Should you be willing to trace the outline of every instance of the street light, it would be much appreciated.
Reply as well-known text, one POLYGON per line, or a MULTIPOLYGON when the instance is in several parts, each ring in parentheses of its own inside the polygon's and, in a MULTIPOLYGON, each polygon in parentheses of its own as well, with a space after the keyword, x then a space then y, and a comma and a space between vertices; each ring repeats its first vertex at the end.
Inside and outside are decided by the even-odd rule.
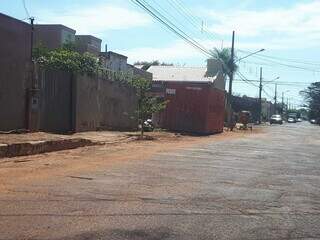
POLYGON ((268 84, 273 82, 281 78, 279 76, 274 79, 269 81, 265 81, 264 83, 268 84))
POLYGON ((248 55, 237 60, 236 62, 239 62, 244 59, 258 53, 265 51, 265 49, 261 49, 255 52, 251 53, 248 55))

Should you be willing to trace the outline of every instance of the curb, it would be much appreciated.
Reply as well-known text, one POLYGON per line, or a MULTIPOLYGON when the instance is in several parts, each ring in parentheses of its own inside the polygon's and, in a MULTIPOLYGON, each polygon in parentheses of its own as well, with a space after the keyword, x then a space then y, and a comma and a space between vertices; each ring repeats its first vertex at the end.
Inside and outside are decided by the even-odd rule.
POLYGON ((21 156, 25 156, 32 155, 49 152, 59 151, 78 148, 81 147, 97 145, 99 144, 86 139, 78 138, 73 139, 54 140, 46 141, 32 141, 24 143, 6 144, 0 144, 0 158, 9 158, 21 156))

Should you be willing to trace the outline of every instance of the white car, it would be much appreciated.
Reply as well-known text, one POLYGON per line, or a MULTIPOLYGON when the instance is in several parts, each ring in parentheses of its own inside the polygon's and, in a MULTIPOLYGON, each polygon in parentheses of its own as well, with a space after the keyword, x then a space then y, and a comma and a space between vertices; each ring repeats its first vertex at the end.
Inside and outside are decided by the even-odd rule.
POLYGON ((314 119, 311 119, 310 122, 312 124, 316 124, 318 122, 314 119))
POLYGON ((293 118, 289 117, 287 121, 289 123, 296 123, 296 120, 293 118))

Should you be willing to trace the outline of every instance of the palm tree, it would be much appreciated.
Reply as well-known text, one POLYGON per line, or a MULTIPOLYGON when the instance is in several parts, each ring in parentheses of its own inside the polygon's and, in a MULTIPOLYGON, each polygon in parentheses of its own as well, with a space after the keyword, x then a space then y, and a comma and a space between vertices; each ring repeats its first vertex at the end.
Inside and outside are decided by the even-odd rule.
POLYGON ((211 51, 212 59, 215 59, 221 61, 223 66, 223 75, 225 78, 227 75, 230 80, 231 73, 233 69, 233 72, 237 71, 238 67, 234 60, 231 59, 231 49, 229 48, 225 48, 219 49, 215 48, 211 51))

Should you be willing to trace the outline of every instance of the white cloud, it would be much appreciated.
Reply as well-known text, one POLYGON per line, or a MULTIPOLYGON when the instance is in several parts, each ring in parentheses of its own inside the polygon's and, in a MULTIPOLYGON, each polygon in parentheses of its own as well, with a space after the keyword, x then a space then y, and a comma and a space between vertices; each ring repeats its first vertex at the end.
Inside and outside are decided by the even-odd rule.
POLYGON ((103 32, 107 30, 124 29, 128 29, 128 28, 145 26, 151 23, 151 19, 146 15, 128 8, 126 8, 109 4, 105 4, 103 5, 98 5, 91 7, 83 7, 71 8, 71 9, 61 13, 62 12, 41 11, 37 14, 39 17, 41 23, 50 23, 48 24, 59 23, 65 25, 76 30, 78 34, 98 34, 103 32))
POLYGON ((261 36, 270 33, 297 35, 302 34, 312 34, 319 31, 320 23, 320 1, 314 1, 310 3, 298 4, 286 9, 271 9, 260 11, 238 10, 230 10, 226 12, 221 12, 209 11, 209 15, 215 23, 211 28, 211 30, 221 34, 230 34, 231 30, 236 30, 239 35, 250 36, 261 36))
POLYGON ((180 40, 176 40, 178 41, 172 43, 172 44, 165 47, 147 47, 135 48, 127 50, 115 50, 129 57, 129 61, 132 62, 144 60, 148 61, 157 60, 168 62, 174 62, 183 60, 187 60, 193 58, 200 58, 204 56, 201 53, 186 43, 180 40))

